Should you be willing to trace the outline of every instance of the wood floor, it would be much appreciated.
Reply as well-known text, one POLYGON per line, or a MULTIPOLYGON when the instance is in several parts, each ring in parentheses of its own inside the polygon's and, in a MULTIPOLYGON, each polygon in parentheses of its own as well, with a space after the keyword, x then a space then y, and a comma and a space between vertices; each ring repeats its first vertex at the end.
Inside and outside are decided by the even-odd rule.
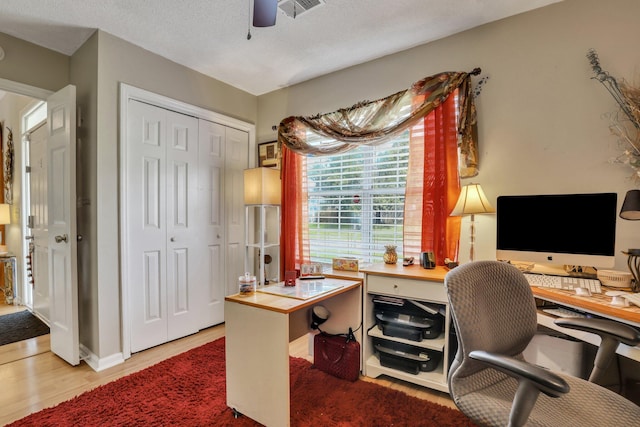
MULTIPOLYGON (((0 425, 4 425, 32 413, 70 399, 83 392, 143 369, 175 355, 189 350, 224 336, 225 331, 224 324, 201 331, 196 334, 153 348, 135 354, 123 364, 98 372, 93 371, 85 362, 74 368, 50 352, 48 335, 0 347, 0 383, 2 387, 0 394, 0 425)), ((407 394, 451 407, 456 407, 447 394, 434 391, 408 383, 384 377, 373 379, 363 377, 362 379, 406 392, 407 394)), ((304 337, 291 343, 290 352, 292 356, 303 357, 309 360, 307 339, 304 337)), ((0 305, 0 315, 10 313, 11 307, 0 305)))

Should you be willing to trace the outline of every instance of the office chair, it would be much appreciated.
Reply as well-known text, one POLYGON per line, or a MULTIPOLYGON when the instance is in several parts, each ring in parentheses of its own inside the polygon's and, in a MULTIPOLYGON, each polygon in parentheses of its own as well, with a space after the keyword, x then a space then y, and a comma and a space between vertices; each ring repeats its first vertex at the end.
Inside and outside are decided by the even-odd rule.
POLYGON ((640 407, 614 392, 594 383, 527 363, 522 354, 537 330, 536 308, 533 294, 527 281, 519 270, 510 264, 494 261, 478 261, 462 265, 450 271, 445 278, 445 286, 458 339, 458 349, 448 374, 449 391, 457 407, 477 424, 484 426, 616 426, 640 425, 640 407))

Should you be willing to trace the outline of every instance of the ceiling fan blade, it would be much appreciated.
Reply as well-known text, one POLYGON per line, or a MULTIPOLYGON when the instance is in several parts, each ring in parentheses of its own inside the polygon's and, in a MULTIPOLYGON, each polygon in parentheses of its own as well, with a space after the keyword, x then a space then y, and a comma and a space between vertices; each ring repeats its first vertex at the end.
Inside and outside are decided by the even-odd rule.
POLYGON ((255 27, 267 27, 275 25, 276 19, 278 0, 254 0, 253 25, 255 27))

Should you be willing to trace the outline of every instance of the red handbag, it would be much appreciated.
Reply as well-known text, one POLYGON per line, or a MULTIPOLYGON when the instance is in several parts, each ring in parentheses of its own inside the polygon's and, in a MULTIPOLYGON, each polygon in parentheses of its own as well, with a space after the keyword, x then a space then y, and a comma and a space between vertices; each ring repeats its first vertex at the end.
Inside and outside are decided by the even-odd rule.
POLYGON ((319 369, 334 376, 351 381, 355 381, 359 378, 360 368, 360 344, 354 340, 348 340, 347 337, 339 335, 330 335, 323 333, 314 336, 314 365, 319 369))

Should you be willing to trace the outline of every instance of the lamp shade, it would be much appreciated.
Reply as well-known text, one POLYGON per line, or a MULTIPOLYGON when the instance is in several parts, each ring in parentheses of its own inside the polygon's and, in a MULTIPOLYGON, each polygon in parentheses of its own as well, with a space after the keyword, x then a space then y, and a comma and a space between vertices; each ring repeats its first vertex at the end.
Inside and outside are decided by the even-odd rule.
POLYGON ((8 204, 0 204, 0 224, 10 224, 10 205, 8 204))
POLYGON ((640 220, 640 190, 629 190, 626 195, 619 215, 622 219, 632 220, 640 220))
POLYGON ((253 23, 253 27, 265 27, 274 26, 276 22, 277 8, 278 4, 278 0, 254 0, 253 23))
POLYGON ((246 205, 279 205, 281 202, 281 194, 280 171, 275 169, 261 167, 244 170, 244 201, 246 205))
POLYGON ((457 202, 453 210, 450 215, 453 216, 459 216, 484 213, 494 213, 495 209, 490 204, 480 185, 478 184, 469 184, 462 188, 457 202))

